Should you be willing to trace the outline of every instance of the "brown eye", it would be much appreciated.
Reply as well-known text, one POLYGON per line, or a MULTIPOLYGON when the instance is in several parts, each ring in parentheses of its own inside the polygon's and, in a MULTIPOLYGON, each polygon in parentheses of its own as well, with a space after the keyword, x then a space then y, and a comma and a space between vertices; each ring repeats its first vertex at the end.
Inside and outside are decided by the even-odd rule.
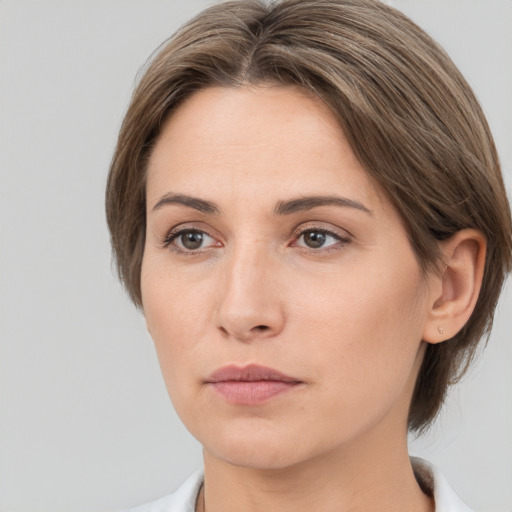
POLYGON ((305 245, 310 248, 314 248, 314 249, 323 247, 326 242, 328 234, 320 231, 315 231, 306 231, 303 235, 303 240, 305 245))
POLYGON ((181 244, 185 249, 190 250, 195 250, 200 248, 203 242, 203 233, 198 231, 189 231, 181 234, 178 238, 181 244))
POLYGON ((216 240, 206 233, 196 229, 182 229, 167 237, 164 243, 164 247, 174 248, 177 252, 200 252, 201 249, 205 249, 216 245, 216 240))
POLYGON ((324 229, 316 228, 304 229, 299 233, 295 242, 293 245, 296 246, 314 250, 342 248, 346 244, 350 242, 349 237, 324 229))

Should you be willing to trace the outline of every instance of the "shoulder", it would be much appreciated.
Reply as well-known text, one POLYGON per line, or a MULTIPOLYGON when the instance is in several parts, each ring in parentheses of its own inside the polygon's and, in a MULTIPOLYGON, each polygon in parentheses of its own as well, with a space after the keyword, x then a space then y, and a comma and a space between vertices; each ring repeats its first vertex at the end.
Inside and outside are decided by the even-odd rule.
POLYGON ((451 487, 448 482, 439 470, 434 466, 425 460, 411 456, 411 461, 416 478, 419 484, 426 493, 434 497, 436 512, 472 512, 470 508, 462 501, 451 487))
POLYGON ((194 512, 197 495, 203 482, 203 472, 200 470, 194 473, 173 493, 149 503, 124 511, 126 512, 194 512))

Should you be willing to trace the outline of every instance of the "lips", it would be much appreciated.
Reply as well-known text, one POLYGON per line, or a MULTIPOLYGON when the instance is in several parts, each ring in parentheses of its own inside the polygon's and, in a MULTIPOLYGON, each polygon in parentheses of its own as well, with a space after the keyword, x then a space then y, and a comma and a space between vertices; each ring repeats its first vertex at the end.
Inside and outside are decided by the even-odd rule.
POLYGON ((303 383, 299 380, 271 368, 257 365, 250 365, 242 367, 231 365, 220 368, 212 373, 206 381, 206 384, 222 397, 231 403, 241 405, 254 405, 261 404, 268 401, 272 398, 291 390, 303 383))

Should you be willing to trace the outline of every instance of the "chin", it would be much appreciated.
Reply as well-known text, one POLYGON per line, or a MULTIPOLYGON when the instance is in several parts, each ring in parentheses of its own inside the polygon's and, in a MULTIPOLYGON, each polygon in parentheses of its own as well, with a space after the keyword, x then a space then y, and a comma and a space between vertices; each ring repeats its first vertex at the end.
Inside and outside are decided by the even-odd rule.
POLYGON ((264 446, 256 445, 251 446, 241 443, 231 443, 231 446, 221 447, 217 446, 212 450, 205 447, 205 451, 209 453, 214 457, 223 461, 228 464, 239 467, 256 470, 278 470, 288 468, 297 464, 306 459, 305 454, 299 453, 292 447, 287 447, 282 445, 278 446, 269 443, 264 446))
POLYGON ((291 467, 319 455, 323 451, 322 446, 310 446, 303 437, 292 431, 282 431, 275 425, 265 425, 261 424, 251 427, 238 425, 238 427, 233 425, 220 431, 211 429, 203 436, 199 433, 194 433, 203 446, 205 453, 214 458, 234 466, 262 470, 278 470, 291 467))

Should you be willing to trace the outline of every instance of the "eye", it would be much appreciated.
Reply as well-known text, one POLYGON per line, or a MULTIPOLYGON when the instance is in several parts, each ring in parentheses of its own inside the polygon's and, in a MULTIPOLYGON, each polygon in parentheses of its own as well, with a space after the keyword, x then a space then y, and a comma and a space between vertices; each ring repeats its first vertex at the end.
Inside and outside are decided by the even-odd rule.
POLYGON ((342 245, 349 242, 348 238, 324 229, 313 228, 302 231, 299 235, 295 244, 300 247, 304 247, 310 249, 325 249, 333 247, 337 245, 342 245))
POLYGON ((180 229, 179 231, 171 232, 166 238, 164 242, 164 247, 172 246, 178 252, 198 252, 202 249, 218 245, 215 239, 203 231, 200 230, 187 228, 188 229, 180 229))

